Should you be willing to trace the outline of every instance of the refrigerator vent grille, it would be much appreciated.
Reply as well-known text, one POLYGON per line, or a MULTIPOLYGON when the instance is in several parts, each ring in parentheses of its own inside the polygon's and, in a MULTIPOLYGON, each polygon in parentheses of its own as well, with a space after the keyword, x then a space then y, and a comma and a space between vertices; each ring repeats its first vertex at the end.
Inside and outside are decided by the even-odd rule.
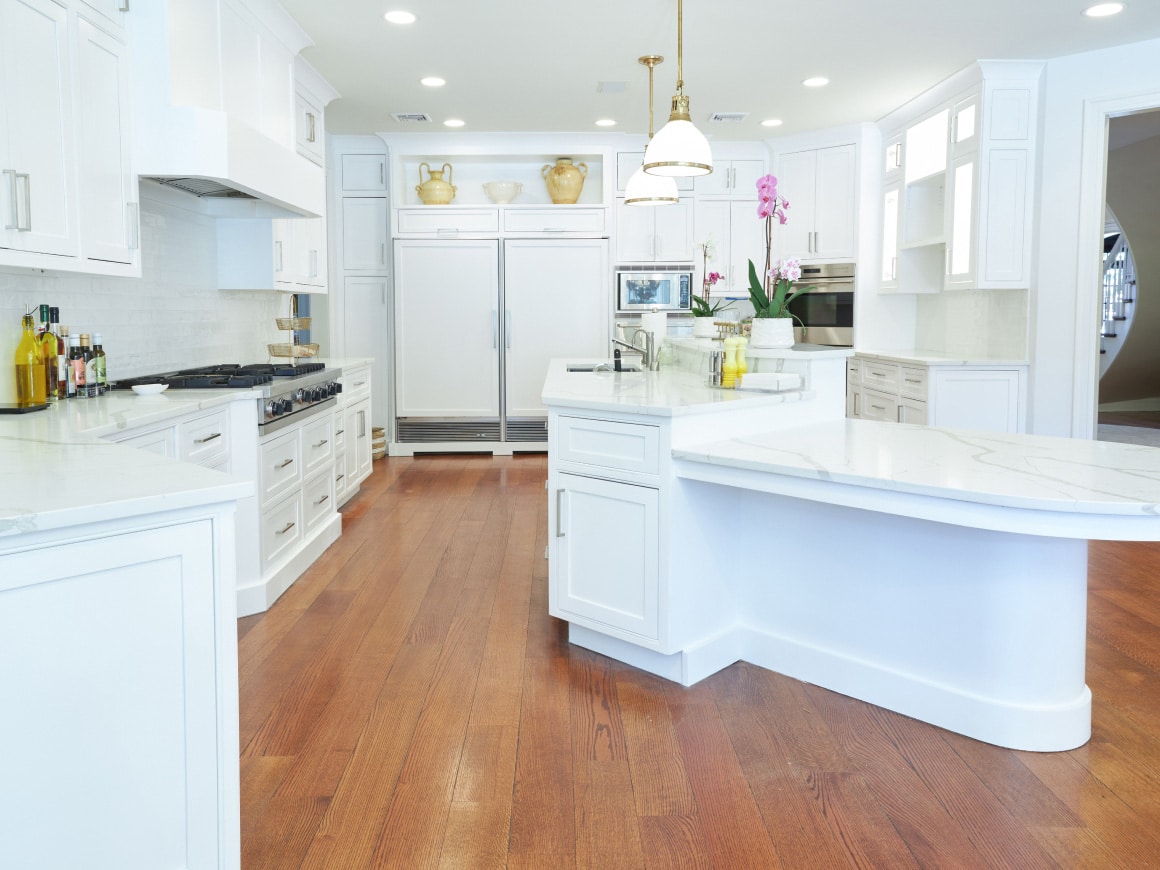
POLYGON ((534 442, 548 442, 548 432, 545 419, 531 420, 507 420, 507 441, 534 442))
POLYGON ((456 421, 409 419, 399 419, 397 423, 397 440, 401 443, 468 442, 500 441, 500 421, 456 421))

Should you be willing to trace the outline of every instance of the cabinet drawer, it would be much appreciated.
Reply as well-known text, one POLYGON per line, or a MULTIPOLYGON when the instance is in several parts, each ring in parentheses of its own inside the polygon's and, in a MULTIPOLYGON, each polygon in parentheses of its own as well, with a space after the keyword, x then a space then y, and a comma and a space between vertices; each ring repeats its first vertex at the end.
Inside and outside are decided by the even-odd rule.
POLYGON ((397 233, 418 233, 454 237, 461 233, 497 233, 499 228, 499 211, 494 209, 462 210, 439 210, 429 207, 425 209, 399 209, 397 213, 397 233))
POLYGON ((133 435, 125 438, 110 439, 120 444, 155 453, 162 456, 169 457, 176 457, 175 440, 175 427, 171 426, 162 429, 133 435))
POLYGON ((269 504, 294 487, 300 479, 300 462, 298 432, 293 431, 277 437, 261 445, 261 459, 260 476, 262 501, 263 505, 269 504))
POLYGON ((898 422, 898 401, 896 397, 863 389, 862 394, 862 400, 858 409, 860 419, 894 422, 898 422))
POLYGON ((300 496, 296 493, 262 512, 260 527, 262 568, 264 572, 270 569, 286 554, 294 549, 303 537, 300 496))
POLYGON ((179 455, 181 459, 208 467, 220 461, 229 451, 228 426, 228 413, 223 410, 181 424, 179 432, 179 455))
POLYGON ((659 474, 659 430, 656 426, 560 416, 557 437, 557 453, 560 460, 576 462, 599 467, 652 474, 659 474))
POLYGON ((604 233, 605 213, 603 208, 545 208, 541 209, 508 209, 504 211, 504 229, 506 233, 543 233, 547 234, 578 233, 593 235, 604 233))
POLYGON ((334 513, 336 507, 335 494, 336 493, 334 476, 328 472, 324 472, 303 485, 302 496, 305 530, 307 534, 311 531, 321 522, 334 513))
POLYGON ((861 385, 862 362, 855 358, 848 358, 846 363, 847 383, 851 385, 861 385))
POLYGON ((348 405, 362 398, 369 396, 371 391, 370 378, 370 368, 363 367, 358 369, 345 370, 340 378, 343 389, 342 395, 344 404, 348 405))
POLYGON ((924 425, 928 424, 927 402, 904 397, 899 400, 897 422, 924 425))
POLYGON ((923 367, 909 367, 905 366, 900 368, 900 378, 899 391, 901 396, 916 399, 920 401, 925 401, 927 397, 927 369, 923 367))
POLYGON ((897 392, 899 388, 900 368, 897 364, 885 363, 862 359, 861 382, 866 387, 887 392, 897 392))
POLYGON ((302 428, 301 435, 302 473, 304 477, 310 474, 331 460, 334 454, 333 433, 333 415, 327 414, 323 418, 310 423, 302 428))

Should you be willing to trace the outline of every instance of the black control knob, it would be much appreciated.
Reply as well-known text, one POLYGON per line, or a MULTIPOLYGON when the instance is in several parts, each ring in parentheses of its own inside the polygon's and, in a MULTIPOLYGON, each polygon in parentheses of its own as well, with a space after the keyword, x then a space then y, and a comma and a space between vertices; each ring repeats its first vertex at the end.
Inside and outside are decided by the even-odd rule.
POLYGON ((265 412, 267 416, 280 416, 283 412, 282 404, 280 400, 273 400, 265 404, 265 412))
POLYGON ((327 393, 327 397, 331 397, 336 395, 337 391, 337 386, 335 382, 329 382, 326 386, 327 393))
POLYGON ((282 398, 280 402, 282 409, 282 413, 288 413, 292 412, 293 408, 293 400, 289 398, 282 398))
POLYGON ((320 401, 324 396, 320 388, 316 387, 310 389, 310 399, 311 403, 320 401))
POLYGON ((343 391, 343 386, 341 382, 336 382, 332 385, 335 387, 335 394, 341 394, 343 391))

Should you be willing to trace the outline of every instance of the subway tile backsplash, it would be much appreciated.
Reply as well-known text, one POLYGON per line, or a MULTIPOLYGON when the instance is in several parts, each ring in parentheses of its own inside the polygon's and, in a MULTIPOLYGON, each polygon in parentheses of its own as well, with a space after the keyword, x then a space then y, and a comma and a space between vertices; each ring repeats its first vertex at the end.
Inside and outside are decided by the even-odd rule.
POLYGON ((141 216, 142 278, 118 278, 25 270, 0 272, 0 402, 16 401, 12 361, 20 333, 20 318, 26 308, 46 303, 60 307, 61 322, 73 332, 101 333, 108 358, 109 379, 147 375, 158 371, 226 362, 251 363, 267 360, 267 343, 286 339, 273 322, 276 316, 288 313, 290 296, 276 291, 221 291, 216 289, 216 237, 214 219, 179 206, 143 198, 141 216))
POLYGON ((917 307, 915 348, 925 350, 931 350, 972 359, 1025 359, 1028 355, 1027 330, 1027 290, 974 290, 970 291, 952 291, 917 297, 917 307))

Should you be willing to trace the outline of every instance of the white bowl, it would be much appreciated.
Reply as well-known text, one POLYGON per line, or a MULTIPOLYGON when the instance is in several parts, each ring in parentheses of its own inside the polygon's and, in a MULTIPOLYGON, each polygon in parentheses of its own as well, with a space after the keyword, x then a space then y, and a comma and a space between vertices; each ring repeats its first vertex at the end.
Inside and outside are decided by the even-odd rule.
POLYGON ((484 191, 492 202, 498 204, 504 204, 509 203, 517 197, 522 190, 522 183, 513 181, 496 181, 482 184, 484 191))
POLYGON ((138 395, 144 396, 157 395, 168 389, 168 384, 157 383, 155 384, 146 384, 134 385, 131 387, 132 391, 138 395))

